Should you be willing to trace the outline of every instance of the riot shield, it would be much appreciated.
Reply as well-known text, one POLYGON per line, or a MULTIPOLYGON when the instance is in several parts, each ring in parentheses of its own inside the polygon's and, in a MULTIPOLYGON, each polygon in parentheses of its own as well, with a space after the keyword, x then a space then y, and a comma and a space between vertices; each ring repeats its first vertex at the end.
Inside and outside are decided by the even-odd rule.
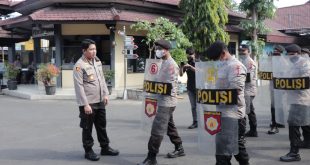
POLYGON ((199 149, 209 155, 234 155, 238 154, 238 119, 231 117, 230 113, 237 113, 238 110, 237 105, 237 90, 233 89, 229 89, 224 85, 228 85, 227 72, 227 62, 214 62, 210 61, 208 62, 196 62, 196 82, 197 104, 198 118, 199 122, 198 137, 199 149))
POLYGON ((309 58, 304 57, 300 55, 290 55, 288 56, 281 56, 280 61, 278 61, 282 63, 277 63, 277 66, 282 69, 282 74, 274 75, 274 79, 273 81, 275 90, 278 90, 286 93, 287 99, 288 100, 282 101, 283 105, 288 108, 286 109, 288 115, 286 120, 290 126, 303 126, 310 125, 310 85, 309 81, 310 77, 310 62, 309 58))
MULTIPOLYGON (((261 57, 260 57, 259 61, 258 74, 258 78, 260 79, 260 83, 262 87, 262 88, 267 87, 269 86, 269 93, 264 93, 264 97, 265 96, 268 98, 270 98, 271 106, 272 107, 274 107, 274 93, 272 77, 273 77, 272 68, 272 56, 269 56, 265 55, 261 57)), ((268 88, 266 89, 267 91, 268 89, 268 88)))
MULTIPOLYGON (((154 119, 158 108, 157 99, 157 95, 158 94, 149 92, 149 90, 144 90, 143 95, 143 99, 142 101, 143 105, 141 113, 141 126, 142 130, 149 132, 150 132, 152 125, 152 123, 154 119)), ((158 59, 147 59, 146 61, 144 77, 144 81, 155 82, 157 81, 158 74, 162 63, 162 60, 158 59)))

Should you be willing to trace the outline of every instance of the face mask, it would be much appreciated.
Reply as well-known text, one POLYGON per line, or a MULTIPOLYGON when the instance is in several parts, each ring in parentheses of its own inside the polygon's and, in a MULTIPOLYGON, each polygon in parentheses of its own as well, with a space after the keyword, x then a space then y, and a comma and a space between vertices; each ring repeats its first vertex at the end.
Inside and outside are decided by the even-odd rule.
POLYGON ((292 63, 295 63, 298 59, 298 55, 290 55, 289 58, 292 63))
POLYGON ((156 57, 161 58, 165 55, 164 54, 163 50, 157 50, 155 51, 156 57))

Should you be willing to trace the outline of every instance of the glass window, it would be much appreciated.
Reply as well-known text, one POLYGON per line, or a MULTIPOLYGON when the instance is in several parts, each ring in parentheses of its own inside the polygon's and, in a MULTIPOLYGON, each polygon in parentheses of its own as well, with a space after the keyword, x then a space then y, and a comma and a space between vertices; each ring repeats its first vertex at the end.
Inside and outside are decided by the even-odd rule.
POLYGON ((62 64, 64 69, 72 69, 73 66, 81 56, 82 54, 81 43, 84 39, 88 38, 93 40, 96 42, 97 52, 97 56, 101 61, 104 65, 111 65, 110 50, 110 37, 106 35, 95 35, 97 36, 89 35, 82 35, 84 36, 78 35, 74 35, 76 36, 63 36, 63 57, 62 64))
MULTIPOLYGON (((128 59, 127 62, 127 69, 128 73, 143 73, 145 68, 145 62, 148 57, 149 59, 149 51, 148 46, 145 42, 145 37, 138 36, 134 36, 134 41, 135 43, 138 47, 139 48, 134 51, 134 54, 137 54, 139 57, 136 59, 128 59)), ((152 57, 153 59, 153 54, 155 53, 152 53, 152 57)))

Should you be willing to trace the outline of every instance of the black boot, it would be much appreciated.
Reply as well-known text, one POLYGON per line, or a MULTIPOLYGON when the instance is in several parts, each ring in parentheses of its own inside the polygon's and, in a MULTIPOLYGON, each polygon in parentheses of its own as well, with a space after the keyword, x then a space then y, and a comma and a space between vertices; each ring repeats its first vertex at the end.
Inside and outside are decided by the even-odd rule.
POLYGON ((101 155, 104 155, 115 156, 119 155, 119 151, 111 148, 112 147, 107 146, 109 147, 105 147, 101 149, 101 155))
POLYGON ((286 162, 299 161, 301 160, 300 155, 297 153, 290 152, 284 156, 282 156, 280 157, 280 161, 286 162))
POLYGON ((177 145, 175 146, 175 150, 172 152, 167 154, 167 157, 170 158, 174 158, 178 157, 185 156, 185 154, 182 144, 177 145))
POLYGON ((267 134, 271 134, 269 135, 279 133, 279 129, 275 126, 273 126, 269 129, 271 130, 268 130, 267 134))
POLYGON ((197 121, 194 121, 192 125, 187 128, 189 129, 193 129, 198 127, 198 125, 197 121))
POLYGON ((245 136, 248 137, 258 137, 258 134, 256 130, 255 131, 251 130, 247 132, 246 132, 245 136))
POLYGON ((146 159, 142 162, 137 164, 138 165, 158 165, 157 162, 156 157, 156 153, 153 153, 149 152, 146 159))
POLYGON ((97 161, 101 158, 95 153, 94 152, 91 148, 89 148, 91 149, 87 148, 89 149, 85 149, 85 159, 87 159, 93 161, 97 161))

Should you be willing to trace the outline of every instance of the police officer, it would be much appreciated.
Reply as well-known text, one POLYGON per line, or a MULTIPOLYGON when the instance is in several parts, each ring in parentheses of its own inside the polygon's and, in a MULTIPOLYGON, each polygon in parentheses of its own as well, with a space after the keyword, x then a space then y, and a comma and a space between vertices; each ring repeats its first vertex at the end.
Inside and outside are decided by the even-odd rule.
POLYGON ((193 48, 188 48, 186 51, 187 56, 188 60, 187 64, 185 64, 181 63, 180 74, 180 76, 183 76, 183 73, 186 72, 187 74, 187 91, 191 106, 192 115, 193 121, 192 125, 189 126, 188 129, 193 129, 198 127, 197 118, 196 99, 196 94, 195 69, 195 63, 196 57, 195 52, 193 48))
POLYGON ((248 137, 256 137, 258 136, 257 131, 257 122, 254 105, 253 104, 253 99, 255 98, 256 92, 256 82, 257 78, 256 71, 256 65, 254 61, 250 56, 250 49, 249 45, 242 44, 239 49, 240 60, 247 69, 247 73, 245 87, 245 92, 244 90, 245 98, 246 108, 249 120, 250 129, 245 135, 248 137))
MULTIPOLYGON (((246 74, 246 69, 244 65, 229 53, 228 49, 225 43, 221 42, 222 41, 217 41, 208 48, 206 52, 207 58, 211 60, 218 60, 227 62, 230 68, 226 72, 229 86, 228 88, 234 89, 238 89, 238 113, 234 114, 230 114, 230 118, 238 118, 238 128, 239 128, 238 132, 239 136, 238 137, 238 141, 239 153, 236 155, 234 155, 236 159, 240 165, 249 165, 249 156, 246 150, 245 143, 246 142, 245 137, 246 126, 245 113, 245 105, 244 94, 246 74)), ((216 155, 216 165, 227 165, 231 164, 230 161, 232 157, 231 155, 216 155)))
POLYGON ((178 134, 177 129, 175 126, 173 118, 173 113, 176 107, 177 101, 177 96, 176 98, 177 90, 177 82, 179 71, 179 67, 171 56, 169 50, 171 46, 170 42, 164 39, 155 41, 155 49, 157 57, 163 60, 161 67, 159 70, 158 77, 167 80, 171 80, 172 86, 172 91, 171 95, 159 95, 157 98, 158 104, 159 106, 153 123, 151 132, 151 136, 148 143, 148 154, 146 158, 143 162, 137 165, 157 165, 156 155, 159 151, 159 148, 163 139, 165 132, 169 136, 170 140, 175 146, 175 150, 172 152, 167 154, 167 158, 174 158, 182 156, 185 156, 184 150, 182 145, 182 141, 178 134))
POLYGON ((80 122, 80 126, 82 129, 82 139, 83 145, 85 152, 85 158, 92 161, 98 161, 100 158, 92 149, 94 142, 92 135, 92 129, 94 123, 96 130, 98 139, 101 149, 101 155, 109 155, 114 156, 120 153, 116 150, 112 149, 109 145, 109 139, 107 135, 106 128, 106 111, 105 107, 108 103, 108 91, 102 69, 102 64, 100 60, 96 55, 96 46, 94 41, 89 39, 83 40, 81 45, 83 53, 82 57, 78 60, 74 66, 74 72, 73 74, 76 97, 79 107, 80 114, 79 116, 81 120, 80 122))
MULTIPOLYGON (((277 129, 285 126, 277 123, 276 124, 275 113, 274 96, 274 92, 273 83, 274 82, 270 81, 269 85, 271 101, 271 119, 270 130, 268 130, 267 134, 271 134, 269 135, 275 134, 279 132, 279 129, 277 129)), ((285 50, 285 48, 281 45, 276 45, 274 48, 272 55, 273 56, 280 56, 285 50)))
MULTIPOLYGON (((301 160, 299 153, 299 147, 305 147, 310 146, 310 123, 309 118, 310 104, 309 106, 310 90, 308 89, 306 90, 296 90, 289 93, 291 97, 289 101, 292 102, 289 109, 289 114, 288 118, 289 130, 290 148, 290 152, 284 156, 280 157, 280 160, 286 162, 297 161, 301 160), (304 137, 303 143, 300 138, 301 134, 300 133, 300 127, 302 128, 304 137)), ((286 47, 285 48, 290 59, 293 65, 293 69, 291 72, 292 75, 300 77, 310 77, 310 61, 300 56, 301 52, 301 48, 295 44, 293 44, 286 47)))

